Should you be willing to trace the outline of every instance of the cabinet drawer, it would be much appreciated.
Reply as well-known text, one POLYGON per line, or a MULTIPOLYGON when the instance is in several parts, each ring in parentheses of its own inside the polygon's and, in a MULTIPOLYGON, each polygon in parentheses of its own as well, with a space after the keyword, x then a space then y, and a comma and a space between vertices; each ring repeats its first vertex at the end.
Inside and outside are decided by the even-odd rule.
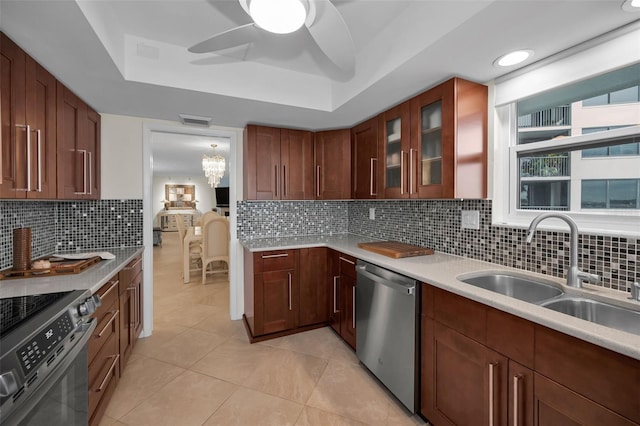
POLYGON ((640 424, 640 408, 638 392, 640 388, 640 361, 625 356, 570 336, 549 329, 541 326, 535 326, 535 371, 599 404, 628 418, 640 424))
POLYGON ((120 295, 124 292, 133 280, 142 270, 142 257, 136 257, 131 261, 121 270, 119 274, 120 284, 120 295))
POLYGON ((115 382, 118 378, 120 357, 118 353, 118 343, 115 335, 111 335, 96 356, 94 360, 89 366, 89 412, 91 417, 109 386, 111 382, 115 382))
POLYGON ((487 309, 484 305, 446 291, 438 289, 434 289, 434 316, 435 320, 479 342, 484 344, 486 340, 486 313, 487 309))
POLYGON ((112 306, 117 305, 119 290, 118 286, 119 282, 118 275, 113 277, 96 292, 95 294, 99 295, 101 300, 101 305, 92 316, 100 320, 104 316, 105 312, 112 310, 112 306))
POLYGON ((297 250, 278 250, 276 251, 269 251, 254 253, 255 272, 264 272, 296 269, 297 250))
POLYGON ((97 317, 98 323, 96 328, 88 343, 88 362, 90 363, 95 359, 97 354, 110 338, 114 334, 117 341, 118 337, 119 331, 119 312, 118 305, 114 303, 109 311, 105 311, 101 316, 97 317))
POLYGON ((356 273, 356 258, 352 256, 345 254, 341 253, 339 254, 340 274, 346 275, 355 279, 357 278, 356 273))

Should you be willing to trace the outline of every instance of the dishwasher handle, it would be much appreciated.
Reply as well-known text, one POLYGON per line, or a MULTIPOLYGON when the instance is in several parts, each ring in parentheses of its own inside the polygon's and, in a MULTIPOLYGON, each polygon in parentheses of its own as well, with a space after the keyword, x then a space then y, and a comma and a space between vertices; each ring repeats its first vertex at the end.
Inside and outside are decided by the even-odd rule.
POLYGON ((414 281, 413 284, 408 284, 396 282, 369 272, 364 265, 357 265, 357 274, 367 278, 375 282, 386 286, 392 289, 408 295, 415 295, 416 285, 414 281))

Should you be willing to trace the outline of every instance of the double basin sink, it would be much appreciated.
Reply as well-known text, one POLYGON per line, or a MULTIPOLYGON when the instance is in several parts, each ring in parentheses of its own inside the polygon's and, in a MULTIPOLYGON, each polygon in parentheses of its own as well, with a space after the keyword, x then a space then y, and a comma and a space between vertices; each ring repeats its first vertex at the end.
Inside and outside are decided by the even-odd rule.
POLYGON ((489 273, 465 277, 458 277, 458 280, 474 286, 498 293, 547 308, 565 314, 615 329, 638 335, 640 335, 640 312, 581 296, 566 295, 563 290, 554 284, 533 278, 519 276, 505 272, 500 273, 489 273))

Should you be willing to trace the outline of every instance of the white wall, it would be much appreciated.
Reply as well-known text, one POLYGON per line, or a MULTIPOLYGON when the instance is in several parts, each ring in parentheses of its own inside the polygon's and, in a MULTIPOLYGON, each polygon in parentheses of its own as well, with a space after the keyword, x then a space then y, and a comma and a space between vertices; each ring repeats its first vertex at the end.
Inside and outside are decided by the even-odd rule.
POLYGON ((142 169, 143 160, 142 155, 143 119, 134 117, 118 116, 106 114, 101 114, 101 199, 143 199, 143 176, 142 169))
POLYGON ((215 190, 208 185, 207 180, 204 176, 182 176, 178 177, 158 176, 154 174, 153 178, 152 199, 152 208, 154 220, 154 226, 159 226, 157 217, 158 213, 165 211, 162 201, 165 197, 165 184, 176 184, 195 185, 195 194, 198 201, 197 206, 197 210, 204 213, 213 209, 216 205, 215 194, 215 190))

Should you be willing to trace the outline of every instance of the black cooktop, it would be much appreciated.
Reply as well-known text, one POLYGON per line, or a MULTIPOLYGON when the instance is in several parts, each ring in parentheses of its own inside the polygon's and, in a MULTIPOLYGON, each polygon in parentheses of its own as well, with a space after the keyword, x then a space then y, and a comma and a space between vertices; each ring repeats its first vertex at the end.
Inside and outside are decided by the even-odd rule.
POLYGON ((17 327, 25 321, 44 309, 72 292, 60 292, 47 294, 15 297, 13 298, 0 299, 0 335, 4 335, 17 327))

